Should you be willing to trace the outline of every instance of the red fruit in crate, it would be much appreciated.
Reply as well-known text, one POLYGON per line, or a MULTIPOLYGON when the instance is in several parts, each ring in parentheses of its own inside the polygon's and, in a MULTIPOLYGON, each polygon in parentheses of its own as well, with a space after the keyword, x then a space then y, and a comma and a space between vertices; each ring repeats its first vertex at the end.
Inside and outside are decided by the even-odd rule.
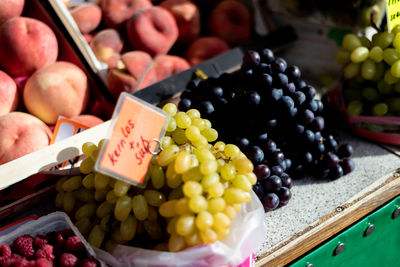
POLYGON ((85 250, 85 246, 84 245, 80 239, 80 238, 76 236, 72 236, 68 238, 65 244, 65 249, 69 251, 76 252, 80 252, 85 250))
POLYGON ((98 265, 96 260, 92 259, 84 259, 81 264, 82 267, 97 267, 98 265))
POLYGON ((36 251, 36 259, 44 258, 50 261, 52 261, 56 258, 55 257, 53 253, 53 246, 51 245, 46 244, 36 251))
POLYGON ((37 235, 33 240, 33 244, 35 249, 39 249, 40 248, 48 243, 48 237, 47 237, 43 235, 37 235))
POLYGON ((7 259, 11 258, 12 253, 11 249, 8 245, 2 244, 0 244, 0 264, 2 259, 7 259))
POLYGON ((35 263, 37 264, 33 266, 40 267, 53 267, 53 263, 52 262, 47 260, 48 259, 40 258, 42 259, 37 259, 35 263))
POLYGON ((30 264, 28 260, 27 259, 16 254, 13 254, 14 258, 12 260, 12 266, 25 267, 29 267, 30 264))
POLYGON ((152 3, 148 0, 101 0, 101 7, 103 11, 104 19, 105 24, 109 27, 116 28, 122 26, 124 22, 130 18, 137 12, 143 9, 151 7, 152 3))
POLYGON ((62 267, 70 267, 77 266, 78 260, 78 258, 72 254, 70 253, 62 253, 59 260, 59 266, 62 267))
POLYGON ((19 237, 13 242, 12 247, 14 250, 16 252, 24 256, 25 257, 29 258, 33 256, 35 252, 33 248, 33 238, 29 235, 24 235, 19 237))
POLYGON ((196 65, 206 60, 216 56, 224 52, 229 50, 230 48, 226 41, 220 38, 216 37, 202 37, 193 42, 187 50, 186 53, 186 58, 191 65, 196 65))
POLYGON ((2 24, 9 19, 20 16, 23 10, 24 6, 24 0, 17 0, 7 1, 3 0, 1 1, 0 2, 0 25, 2 24))
POLYGON ((57 246, 62 247, 65 245, 65 240, 62 234, 61 233, 57 233, 56 238, 56 242, 57 246))
POLYGON ((72 229, 65 229, 60 232, 60 233, 64 238, 65 240, 69 238, 67 237, 73 236, 75 235, 72 229))
POLYGON ((19 101, 19 94, 17 86, 14 80, 6 73, 2 71, 0 71, 0 115, 2 115, 15 110, 17 109, 19 101))

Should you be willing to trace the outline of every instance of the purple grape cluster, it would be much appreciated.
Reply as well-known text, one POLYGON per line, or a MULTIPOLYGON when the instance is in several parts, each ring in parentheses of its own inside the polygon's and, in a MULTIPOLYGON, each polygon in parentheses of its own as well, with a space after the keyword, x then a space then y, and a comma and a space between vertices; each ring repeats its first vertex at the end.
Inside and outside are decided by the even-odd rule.
POLYGON ((195 77, 188 83, 187 88, 182 94, 178 108, 184 112, 194 107, 199 110, 204 118, 209 119, 220 134, 219 139, 237 144, 253 163, 258 180, 253 189, 259 197, 266 210, 273 210, 288 203, 291 197, 292 178, 300 178, 306 176, 313 176, 320 179, 336 179, 354 170, 354 162, 350 159, 353 149, 349 144, 339 144, 339 138, 330 131, 325 125, 324 104, 316 98, 316 89, 301 79, 301 71, 296 65, 288 66, 284 58, 276 57, 272 51, 267 48, 259 52, 250 50, 245 53, 240 70, 203 80, 195 77))

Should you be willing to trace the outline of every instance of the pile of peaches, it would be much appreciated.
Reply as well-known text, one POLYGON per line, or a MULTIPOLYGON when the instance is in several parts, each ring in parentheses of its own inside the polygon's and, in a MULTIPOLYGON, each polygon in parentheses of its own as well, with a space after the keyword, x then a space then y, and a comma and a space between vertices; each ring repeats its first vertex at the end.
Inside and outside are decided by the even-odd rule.
POLYGON ((86 110, 91 94, 87 77, 84 71, 73 63, 59 60, 59 42, 53 30, 46 23, 34 18, 21 16, 26 3, 22 0, 5 1, 1 0, 0 5, 0 165, 47 146, 51 140, 52 132, 51 128, 56 122, 59 116, 71 118, 89 127, 101 123, 101 119, 91 115, 82 115, 86 110))
POLYGON ((94 0, 90 3, 70 4, 68 8, 78 27, 98 59, 108 65, 108 73, 107 77, 108 87, 113 97, 117 98, 122 91, 134 92, 189 68, 230 49, 232 47, 249 43, 252 31, 252 20, 249 8, 238 0, 224 0, 220 1, 202 0, 152 0, 94 0))

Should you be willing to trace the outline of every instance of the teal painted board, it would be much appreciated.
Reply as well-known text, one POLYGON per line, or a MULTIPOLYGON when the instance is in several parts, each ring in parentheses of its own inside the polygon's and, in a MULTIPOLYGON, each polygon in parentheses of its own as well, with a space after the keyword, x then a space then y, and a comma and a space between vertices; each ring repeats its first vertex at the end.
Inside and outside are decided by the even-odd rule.
POLYGON ((295 267, 348 267, 346 266, 356 267, 360 266, 365 267, 389 267, 400 266, 400 195, 373 213, 358 222, 308 254, 295 262, 288 266, 295 267))

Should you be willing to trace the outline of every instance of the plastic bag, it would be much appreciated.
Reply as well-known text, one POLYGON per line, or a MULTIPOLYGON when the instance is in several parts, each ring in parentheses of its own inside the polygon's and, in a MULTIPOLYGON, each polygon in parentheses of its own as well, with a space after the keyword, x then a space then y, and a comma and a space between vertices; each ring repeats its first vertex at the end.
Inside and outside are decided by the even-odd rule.
POLYGON ((119 245, 113 251, 112 255, 100 249, 95 249, 98 258, 102 260, 111 266, 155 266, 159 267, 172 266, 194 266, 198 267, 203 266, 238 266, 253 252, 257 250, 265 238, 266 228, 264 221, 264 209, 257 196, 252 192, 252 200, 248 203, 242 206, 241 210, 237 215, 230 228, 231 232, 229 236, 222 241, 218 241, 212 244, 201 245, 186 249, 183 251, 174 253, 170 252, 163 252, 119 245))

